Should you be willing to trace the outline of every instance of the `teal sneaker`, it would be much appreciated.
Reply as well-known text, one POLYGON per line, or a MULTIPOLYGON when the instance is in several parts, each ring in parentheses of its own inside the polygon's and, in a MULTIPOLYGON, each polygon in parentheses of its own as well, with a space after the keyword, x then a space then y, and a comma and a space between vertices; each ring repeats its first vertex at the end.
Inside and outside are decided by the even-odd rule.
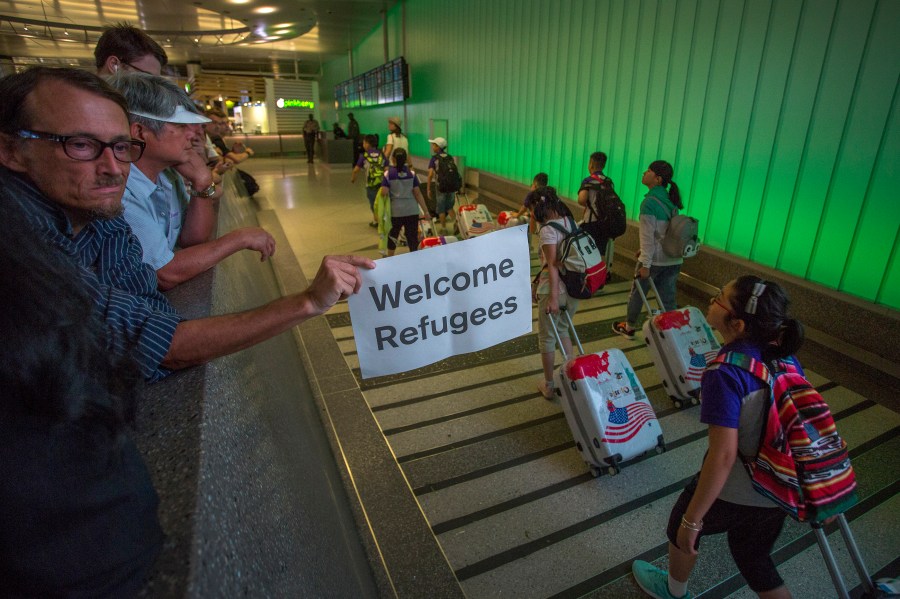
POLYGON ((668 585, 668 573, 660 569, 645 561, 639 560, 635 560, 632 566, 632 573, 639 587, 647 594, 657 599, 691 599, 692 595, 688 592, 684 596, 677 598, 669 592, 668 585))

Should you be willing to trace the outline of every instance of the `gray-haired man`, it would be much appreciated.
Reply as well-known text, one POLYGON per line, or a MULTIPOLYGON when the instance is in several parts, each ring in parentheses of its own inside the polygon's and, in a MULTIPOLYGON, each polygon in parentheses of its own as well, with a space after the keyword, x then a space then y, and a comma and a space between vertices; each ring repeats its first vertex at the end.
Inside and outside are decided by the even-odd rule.
POLYGON ((214 200, 217 192, 204 161, 192 150, 192 140, 201 134, 200 125, 210 121, 206 117, 186 108, 186 96, 174 83, 162 77, 144 74, 129 74, 110 79, 111 84, 123 93, 128 103, 131 137, 147 143, 143 154, 133 166, 123 199, 126 219, 143 247, 143 261, 156 269, 160 289, 169 289, 205 271, 232 254, 244 249, 258 250, 263 261, 275 252, 275 243, 271 235, 257 227, 237 229, 217 239, 209 240, 215 218, 214 200), (179 173, 192 183, 191 200, 185 204, 186 194, 179 173))

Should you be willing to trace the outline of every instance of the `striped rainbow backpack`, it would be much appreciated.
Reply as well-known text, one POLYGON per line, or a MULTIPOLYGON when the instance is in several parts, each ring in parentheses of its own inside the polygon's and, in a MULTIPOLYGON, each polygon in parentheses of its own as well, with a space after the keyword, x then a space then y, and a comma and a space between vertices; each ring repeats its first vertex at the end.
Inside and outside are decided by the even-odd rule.
POLYGON ((754 489, 774 502, 798 521, 817 523, 844 512, 857 502, 855 474, 851 466, 846 442, 839 436, 828 406, 817 390, 801 373, 793 357, 770 362, 769 367, 744 353, 730 352, 715 357, 710 369, 720 364, 730 364, 746 370, 769 385, 772 391, 765 408, 764 424, 757 456, 740 456, 750 474, 754 489))

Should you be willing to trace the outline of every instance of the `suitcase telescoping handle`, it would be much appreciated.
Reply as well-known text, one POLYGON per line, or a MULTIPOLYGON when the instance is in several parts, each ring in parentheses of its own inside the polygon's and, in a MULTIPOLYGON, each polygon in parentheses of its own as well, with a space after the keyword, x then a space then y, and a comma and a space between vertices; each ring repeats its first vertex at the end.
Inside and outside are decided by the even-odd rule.
POLYGON ((639 282, 640 280, 640 276, 636 274, 634 278, 633 284, 636 288, 642 299, 643 303, 648 311, 648 315, 652 316, 665 311, 665 309, 663 305, 658 291, 652 278, 653 277, 648 277, 649 282, 655 296, 655 298, 659 306, 659 310, 655 310, 650 303, 647 296, 639 282))
MULTIPOLYGON (((584 350, 579 339, 572 319, 565 306, 560 306, 560 312, 565 314, 568 323, 567 327, 570 329, 578 347, 581 356, 585 354, 584 350)), ((567 356, 554 320, 551 316, 549 320, 553 329, 557 342, 564 359, 567 360, 572 356, 567 356)))
MULTIPOLYGON (((867 596, 875 596, 875 587, 861 556, 844 514, 838 514, 837 521, 844 541, 867 596)), ((838 567, 821 523, 815 523, 813 527, 817 541, 837 592, 840 599, 849 599, 850 596, 838 567)))

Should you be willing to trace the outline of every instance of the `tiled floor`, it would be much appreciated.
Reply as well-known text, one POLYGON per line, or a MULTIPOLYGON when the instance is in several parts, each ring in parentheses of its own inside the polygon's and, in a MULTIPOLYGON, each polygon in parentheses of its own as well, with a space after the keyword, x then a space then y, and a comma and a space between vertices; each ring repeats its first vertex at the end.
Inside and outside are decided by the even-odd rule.
MULTIPOLYGON (((608 285, 601 296, 582 302, 575 321, 587 352, 615 346, 624 350, 650 397, 665 434, 667 453, 649 455, 626 466, 619 475, 592 478, 576 451, 558 403, 545 401, 534 389, 540 367, 534 333, 475 354, 457 356, 428 367, 388 377, 361 380, 346 304, 339 305, 326 317, 334 337, 409 485, 395 492, 414 494, 465 594, 472 599, 500 597, 629 597, 641 595, 629 574, 631 561, 639 557, 665 566, 665 522, 674 499, 701 462, 706 445, 705 427, 698 422, 698 407, 676 410, 666 396, 640 335, 632 342, 611 334, 609 324, 624 314, 628 283, 621 281, 608 285)), ((254 159, 244 167, 258 178, 264 196, 277 215, 303 271, 311 278, 325 253, 356 253, 378 258, 362 183, 350 186, 350 166, 307 165, 303 160, 254 159)), ((827 372, 810 372, 810 377, 827 399, 850 446, 863 501, 849 513, 852 527, 871 572, 896 576, 900 554, 900 459, 900 415, 830 380, 827 372)), ((795 597, 829 597, 835 595, 809 528, 789 521, 776 547, 776 560, 795 597)), ((708 538, 689 585, 693 593, 705 597, 754 596, 737 573, 723 538, 708 538)), ((858 584, 841 541, 832 541, 852 589, 858 584)))

